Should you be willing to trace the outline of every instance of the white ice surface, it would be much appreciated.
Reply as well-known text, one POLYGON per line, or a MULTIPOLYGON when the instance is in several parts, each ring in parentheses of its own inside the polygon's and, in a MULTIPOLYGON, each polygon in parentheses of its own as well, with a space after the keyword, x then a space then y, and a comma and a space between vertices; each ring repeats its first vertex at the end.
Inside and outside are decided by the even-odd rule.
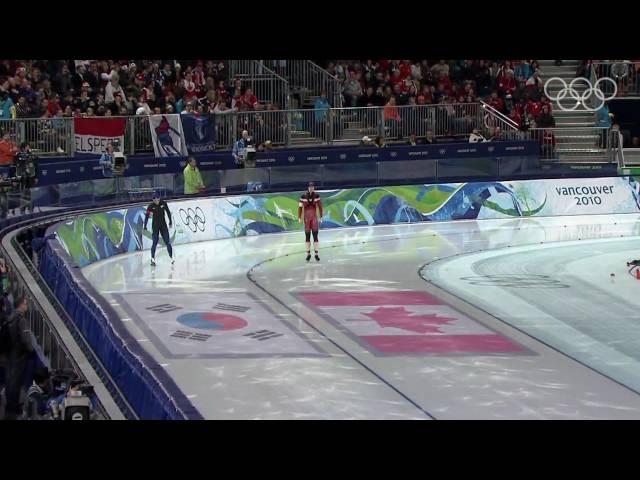
POLYGON ((267 235, 176 246, 177 264, 172 268, 163 249, 158 255, 159 266, 151 270, 148 252, 123 255, 83 268, 84 275, 113 305, 132 334, 166 370, 205 418, 430 418, 425 412, 436 418, 529 419, 640 418, 640 371, 637 364, 640 354, 639 282, 625 273, 624 261, 638 257, 632 250, 640 241, 640 218, 636 215, 511 219, 369 227, 321 231, 321 264, 305 264, 301 233, 267 235), (435 294, 464 314, 530 350, 530 355, 410 355, 376 356, 299 300, 296 292, 415 290, 435 294), (119 299, 135 304, 137 294, 163 293, 166 303, 192 293, 219 299, 226 292, 249 293, 326 355, 292 357, 226 358, 167 358, 120 304, 119 299), (484 277, 495 273, 530 277, 547 285, 527 287, 480 285, 460 277, 484 277))

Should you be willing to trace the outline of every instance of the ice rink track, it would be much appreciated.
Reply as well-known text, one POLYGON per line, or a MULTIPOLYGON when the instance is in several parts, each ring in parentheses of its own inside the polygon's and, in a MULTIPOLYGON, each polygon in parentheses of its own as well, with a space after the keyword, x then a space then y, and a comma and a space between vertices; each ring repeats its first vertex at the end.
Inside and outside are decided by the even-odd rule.
POLYGON ((157 268, 149 267, 149 251, 118 256, 83 268, 83 274, 115 308, 128 330, 166 371, 206 419, 607 419, 640 418, 640 281, 627 273, 626 261, 640 257, 640 215, 630 214, 444 222, 320 230, 320 262, 305 262, 303 233, 271 234, 174 246, 177 262, 172 267, 164 249, 159 249, 157 268))

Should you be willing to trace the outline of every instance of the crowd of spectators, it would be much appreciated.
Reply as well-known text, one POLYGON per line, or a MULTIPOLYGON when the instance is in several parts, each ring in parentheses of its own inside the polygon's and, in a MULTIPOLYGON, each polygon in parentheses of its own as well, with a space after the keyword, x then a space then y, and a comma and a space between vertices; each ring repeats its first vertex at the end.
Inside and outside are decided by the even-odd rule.
MULTIPOLYGON (((512 119, 523 130, 534 127, 546 128, 555 126, 551 103, 544 93, 543 72, 536 60, 340 60, 321 63, 325 69, 340 81, 344 107, 387 106, 391 115, 396 113, 395 106, 441 104, 466 104, 483 100, 501 113, 512 119)), ((402 121, 397 115, 394 120, 402 121)))
MULTIPOLYGON (((0 118, 23 118, 126 115, 160 113, 218 113, 253 110, 276 110, 283 106, 271 104, 261 104, 253 91, 237 78, 230 78, 224 62, 211 60, 1 60, 0 65, 0 118)), ((326 70, 340 80, 345 106, 355 107, 395 105, 411 105, 471 103, 483 99, 497 110, 524 125, 539 121, 544 105, 551 107, 543 92, 542 72, 536 60, 342 60, 323 63, 326 70)), ((334 107, 326 97, 320 108, 334 107)))
POLYGON ((100 116, 173 113, 225 113, 233 111, 266 110, 276 110, 282 107, 271 103, 261 104, 252 90, 239 79, 230 78, 224 62, 211 60, 58 60, 1 60, 0 65, 0 119, 87 116, 100 116))
MULTIPOLYGON (((42 352, 37 349, 28 318, 28 311, 32 306, 30 301, 16 290, 15 285, 11 283, 9 267, 0 256, 0 420, 8 420, 23 419, 28 420, 60 418, 67 396, 79 396, 81 390, 86 391, 86 384, 70 371, 50 371, 44 362, 42 352)), ((38 227, 21 233, 17 238, 24 251, 37 264, 39 257, 47 242, 55 238, 55 234, 47 235, 44 227, 38 227)), ((94 407, 95 397, 91 396, 91 411, 94 407)))

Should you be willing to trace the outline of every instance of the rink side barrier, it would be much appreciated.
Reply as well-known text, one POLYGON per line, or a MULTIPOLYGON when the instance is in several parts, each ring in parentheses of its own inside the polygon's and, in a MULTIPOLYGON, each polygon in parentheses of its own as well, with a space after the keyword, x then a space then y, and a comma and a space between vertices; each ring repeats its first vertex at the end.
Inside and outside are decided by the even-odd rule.
MULTIPOLYGON (((119 386, 140 418, 201 418, 198 412, 165 371, 129 334, 113 309, 83 276, 79 268, 115 255, 149 249, 151 245, 150 233, 142 228, 146 205, 87 214, 50 226, 48 233, 57 232, 58 242, 48 242, 40 266, 40 272, 119 386)), ((640 185, 634 177, 609 177, 605 178, 529 180, 380 187, 319 191, 325 208, 320 229, 359 226, 473 219, 490 219, 541 216, 640 213, 640 185)), ((297 219, 300 192, 294 193, 270 193, 170 201, 169 206, 173 217, 172 242, 176 245, 250 235, 303 230, 297 219)))

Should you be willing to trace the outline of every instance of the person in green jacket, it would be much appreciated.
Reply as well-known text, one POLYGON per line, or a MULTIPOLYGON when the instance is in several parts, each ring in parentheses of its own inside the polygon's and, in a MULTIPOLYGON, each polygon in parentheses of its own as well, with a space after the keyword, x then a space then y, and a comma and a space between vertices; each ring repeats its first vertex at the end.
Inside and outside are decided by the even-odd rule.
POLYGON ((184 194, 192 194, 199 193, 205 189, 199 168, 198 170, 197 165, 196 158, 190 157, 186 166, 183 172, 184 178, 184 194))

